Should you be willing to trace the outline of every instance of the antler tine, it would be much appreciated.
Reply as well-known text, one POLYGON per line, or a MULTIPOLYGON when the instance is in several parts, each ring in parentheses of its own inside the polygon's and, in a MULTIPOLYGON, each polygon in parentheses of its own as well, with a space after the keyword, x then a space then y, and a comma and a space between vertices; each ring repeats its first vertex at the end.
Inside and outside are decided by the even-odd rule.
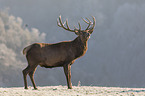
POLYGON ((60 28, 61 26, 58 19, 57 20, 57 24, 60 28))
POLYGON ((74 28, 76 29, 73 30, 79 30, 74 24, 74 28))
POLYGON ((66 25, 69 30, 70 30, 68 23, 68 19, 66 19, 66 25))
POLYGON ((81 30, 81 26, 79 21, 78 23, 79 27, 79 30, 81 30))
POLYGON ((85 23, 89 24, 88 20, 87 22, 83 17, 82 19, 85 23))
POLYGON ((94 16, 92 16, 93 20, 93 26, 92 27, 96 26, 95 25, 95 23, 96 21, 94 16))
POLYGON ((96 21, 94 16, 92 16, 93 20, 93 24, 92 27, 88 28, 90 35, 93 31, 95 26, 95 21, 96 21))

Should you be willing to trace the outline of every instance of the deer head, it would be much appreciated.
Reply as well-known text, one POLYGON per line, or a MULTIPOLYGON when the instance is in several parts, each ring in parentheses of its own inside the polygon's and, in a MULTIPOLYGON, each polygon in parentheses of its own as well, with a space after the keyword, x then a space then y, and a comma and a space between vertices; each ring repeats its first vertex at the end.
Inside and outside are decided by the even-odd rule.
POLYGON ((80 21, 79 23, 78 21, 79 29, 74 26, 75 29, 72 30, 72 28, 71 30, 68 24, 68 20, 66 18, 66 20, 63 24, 61 18, 61 17, 60 15, 58 20, 57 18, 57 24, 58 26, 63 28, 64 29, 68 31, 73 32, 80 37, 82 41, 87 41, 89 39, 90 35, 90 33, 91 35, 93 31, 95 26, 95 18, 96 17, 92 16, 93 20, 93 22, 90 21, 90 19, 86 18, 86 20, 82 18, 84 22, 88 24, 87 28, 84 30, 81 29, 80 21), (66 27, 64 26, 66 23, 66 27))

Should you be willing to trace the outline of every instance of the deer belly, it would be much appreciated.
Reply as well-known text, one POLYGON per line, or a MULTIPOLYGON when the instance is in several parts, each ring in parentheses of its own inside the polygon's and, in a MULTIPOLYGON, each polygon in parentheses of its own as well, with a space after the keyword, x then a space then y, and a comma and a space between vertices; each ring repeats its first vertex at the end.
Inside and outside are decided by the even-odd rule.
POLYGON ((59 62, 53 61, 45 61, 39 64, 41 67, 50 68, 55 67, 59 67, 63 66, 65 62, 63 61, 57 61, 59 62))

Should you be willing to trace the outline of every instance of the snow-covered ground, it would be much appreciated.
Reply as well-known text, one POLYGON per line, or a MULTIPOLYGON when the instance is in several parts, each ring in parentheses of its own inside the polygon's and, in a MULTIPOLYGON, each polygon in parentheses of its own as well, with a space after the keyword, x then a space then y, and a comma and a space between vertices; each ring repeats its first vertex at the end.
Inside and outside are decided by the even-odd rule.
POLYGON ((0 96, 145 96, 145 88, 127 88, 111 87, 103 87, 87 86, 83 86, 77 87, 79 86, 73 86, 73 89, 67 89, 67 87, 65 86, 46 86, 44 87, 38 87, 38 90, 33 90, 32 86, 31 88, 30 86, 28 90, 23 89, 23 87, 4 88, 0 88, 0 96))

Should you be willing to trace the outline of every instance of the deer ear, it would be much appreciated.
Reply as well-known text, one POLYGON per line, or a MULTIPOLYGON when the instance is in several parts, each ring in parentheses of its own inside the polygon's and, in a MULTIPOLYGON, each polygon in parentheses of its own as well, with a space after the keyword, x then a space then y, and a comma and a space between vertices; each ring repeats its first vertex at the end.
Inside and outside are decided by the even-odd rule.
POLYGON ((78 35, 79 35, 79 31, 77 30, 75 30, 75 34, 78 35))
POLYGON ((77 31, 74 32, 76 33, 74 34, 79 35, 79 32, 77 31))

